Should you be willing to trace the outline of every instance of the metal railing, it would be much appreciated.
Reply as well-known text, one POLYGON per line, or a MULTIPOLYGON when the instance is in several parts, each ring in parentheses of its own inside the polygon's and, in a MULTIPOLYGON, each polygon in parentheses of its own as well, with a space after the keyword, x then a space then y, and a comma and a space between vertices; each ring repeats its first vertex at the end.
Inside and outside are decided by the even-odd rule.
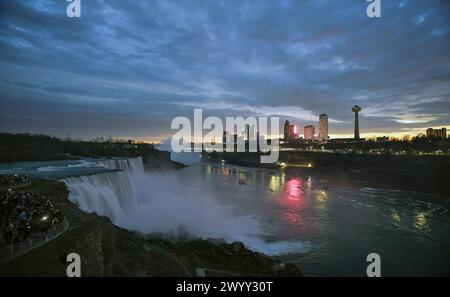
POLYGON ((67 218, 65 217, 60 223, 56 224, 49 229, 47 231, 33 234, 29 237, 23 241, 11 244, 1 249, 0 250, 0 263, 4 262, 18 256, 23 254, 48 242, 55 238, 64 232, 69 228, 69 224, 67 218))

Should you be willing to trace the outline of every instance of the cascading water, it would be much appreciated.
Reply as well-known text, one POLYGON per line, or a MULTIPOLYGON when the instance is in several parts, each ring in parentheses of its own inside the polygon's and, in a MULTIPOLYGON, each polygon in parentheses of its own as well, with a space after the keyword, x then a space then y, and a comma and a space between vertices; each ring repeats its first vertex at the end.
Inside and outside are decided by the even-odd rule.
POLYGON ((239 235, 243 225, 250 226, 253 222, 233 218, 223 206, 218 204, 207 195, 195 189, 202 189, 195 181, 183 183, 192 177, 179 176, 173 172, 161 174, 153 174, 145 173, 142 158, 130 159, 116 159, 102 160, 96 164, 115 171, 62 179, 70 190, 69 199, 86 212, 94 212, 100 215, 109 217, 117 225, 130 230, 137 230, 144 233, 176 231, 179 226, 186 226, 189 231, 202 237, 213 237, 219 234, 229 240, 241 239, 239 235))
POLYGON ((128 159, 115 159, 103 160, 99 162, 99 165, 109 169, 122 170, 128 172, 134 173, 139 172, 143 172, 144 170, 143 162, 141 157, 136 157, 138 158, 128 159))
POLYGON ((99 164, 109 169, 122 171, 102 173, 84 176, 66 178, 62 180, 68 187, 70 191, 69 199, 76 204, 82 209, 88 212, 95 212, 100 215, 109 217, 117 223, 123 218, 127 210, 135 206, 137 203, 136 193, 130 175, 139 173, 144 171, 143 163, 141 157, 133 159, 112 159, 99 162, 99 164))
MULTIPOLYGON (((144 172, 141 158, 133 159, 113 159, 101 161, 97 164, 116 171, 84 176, 66 178, 62 180, 66 183, 70 191, 69 199, 78 205, 82 210, 109 217, 116 225, 129 230, 133 230, 148 234, 160 232, 177 236, 186 235, 181 230, 186 230, 189 234, 204 238, 223 238, 228 241, 243 241, 249 247, 262 252, 273 254, 280 252, 306 250, 311 249, 303 242, 291 242, 281 241, 274 243, 267 243, 259 236, 264 236, 265 232, 260 224, 250 215, 236 215, 230 207, 216 199, 214 190, 208 188, 207 180, 197 180, 203 176, 198 174, 196 167, 182 174, 175 172, 148 173, 144 172)), ((230 186, 227 190, 230 197, 238 196, 243 189, 230 186)))

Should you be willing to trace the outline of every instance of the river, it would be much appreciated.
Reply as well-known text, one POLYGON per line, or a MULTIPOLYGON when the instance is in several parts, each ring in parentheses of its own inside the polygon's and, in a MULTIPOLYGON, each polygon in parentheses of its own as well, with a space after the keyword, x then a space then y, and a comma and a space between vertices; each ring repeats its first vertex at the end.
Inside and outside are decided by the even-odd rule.
POLYGON ((178 170, 159 172, 143 172, 141 159, 127 160, 123 159, 98 161, 89 159, 80 161, 0 164, 0 173, 27 172, 37 177, 63 180, 71 190, 70 199, 82 209, 110 217, 116 225, 146 234, 164 233, 174 237, 198 236, 204 238, 223 238, 228 241, 242 241, 250 248, 298 264, 307 275, 318 276, 366 276, 366 258, 369 253, 378 253, 381 258, 382 276, 413 276, 450 275, 450 231, 449 198, 420 193, 370 188, 349 181, 345 186, 336 183, 330 178, 325 179, 300 169, 288 170, 274 170, 246 168, 232 165, 191 162, 189 167, 178 170))

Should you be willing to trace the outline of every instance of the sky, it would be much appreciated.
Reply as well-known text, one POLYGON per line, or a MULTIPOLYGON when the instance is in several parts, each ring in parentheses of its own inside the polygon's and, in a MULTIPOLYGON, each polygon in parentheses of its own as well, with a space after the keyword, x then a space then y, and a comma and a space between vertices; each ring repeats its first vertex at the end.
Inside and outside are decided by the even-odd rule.
POLYGON ((314 124, 317 130, 319 114, 325 113, 329 115, 331 137, 345 137, 353 134, 353 114, 350 109, 356 104, 362 107, 360 125, 362 136, 416 134, 430 127, 450 127, 450 0, 381 0, 382 18, 368 18, 366 12, 368 3, 364 0, 227 1, 211 0, 180 1, 156 0, 81 0, 81 18, 66 17, 66 0, 0 0, 0 131, 38 133, 84 139, 106 136, 158 142, 167 138, 176 131, 170 129, 172 118, 179 116, 193 117, 193 108, 204 108, 204 116, 279 116, 281 124, 285 119, 300 126, 314 124))

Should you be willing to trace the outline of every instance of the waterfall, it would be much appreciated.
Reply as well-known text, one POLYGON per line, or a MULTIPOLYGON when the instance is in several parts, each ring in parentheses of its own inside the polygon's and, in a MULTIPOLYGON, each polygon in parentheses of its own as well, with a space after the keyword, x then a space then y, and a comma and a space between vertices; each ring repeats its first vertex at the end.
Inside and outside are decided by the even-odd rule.
POLYGON ((69 199, 76 204, 83 210, 87 212, 95 212, 100 215, 109 217, 115 222, 122 219, 127 211, 137 204, 136 193, 127 171, 117 171, 86 176, 72 177, 63 179, 70 191, 69 199))
POLYGON ((117 171, 75 177, 71 177, 63 179, 70 191, 69 199, 76 204, 83 210, 87 212, 95 212, 100 215, 109 217, 116 223, 122 219, 127 211, 133 207, 138 203, 135 189, 131 177, 144 172, 143 162, 141 157, 130 159, 112 159, 100 161, 98 165, 117 171))
POLYGON ((123 170, 123 171, 135 173, 144 171, 144 167, 142 158, 140 157, 136 157, 138 158, 128 159, 115 159, 103 160, 99 162, 99 165, 109 169, 123 170))

